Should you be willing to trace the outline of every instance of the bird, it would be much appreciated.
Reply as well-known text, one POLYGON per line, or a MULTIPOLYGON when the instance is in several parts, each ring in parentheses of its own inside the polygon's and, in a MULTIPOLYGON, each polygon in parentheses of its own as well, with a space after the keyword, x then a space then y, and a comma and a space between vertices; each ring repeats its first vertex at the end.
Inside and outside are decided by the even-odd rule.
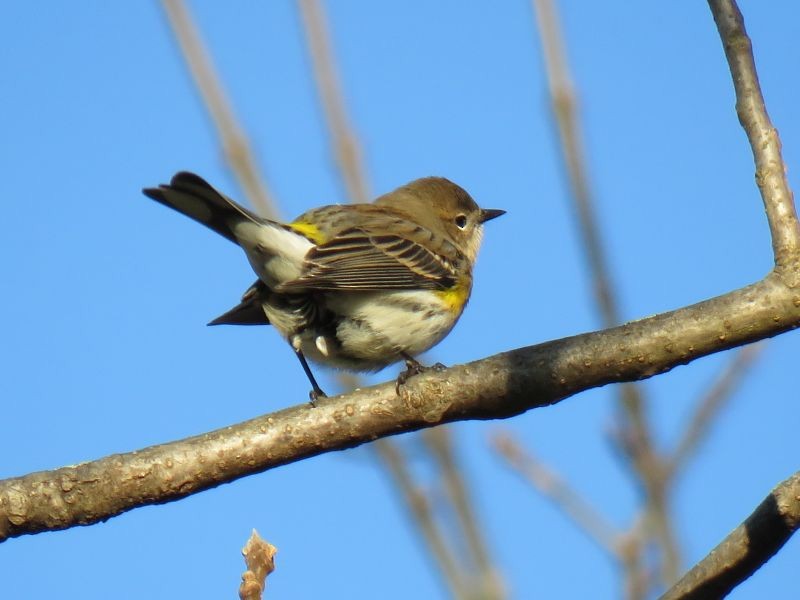
POLYGON ((313 389, 309 393, 312 406, 324 394, 307 361, 350 371, 370 373, 404 360, 407 367, 397 380, 398 389, 409 377, 427 369, 415 357, 439 343, 458 321, 469 299, 473 282, 472 270, 481 244, 484 223, 505 213, 502 209, 482 209, 463 188, 443 177, 418 178, 368 203, 323 206, 309 210, 289 223, 263 218, 235 202, 194 173, 183 171, 174 175, 169 183, 141 190, 146 196, 202 224, 242 248, 258 279, 245 291, 239 304, 211 321, 209 325, 272 325, 293 349, 313 389))

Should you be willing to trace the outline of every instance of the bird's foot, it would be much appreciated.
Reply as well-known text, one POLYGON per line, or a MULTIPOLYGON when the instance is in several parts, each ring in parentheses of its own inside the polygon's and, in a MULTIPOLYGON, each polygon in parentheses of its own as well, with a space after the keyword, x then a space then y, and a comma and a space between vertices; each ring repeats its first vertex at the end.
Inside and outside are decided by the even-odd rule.
POLYGON ((309 400, 311 408, 316 408, 318 399, 327 397, 327 395, 321 388, 317 387, 318 388, 312 389, 309 393, 309 400))
POLYGON ((399 373, 396 382, 396 391, 397 395, 400 395, 400 388, 411 378, 415 376, 428 371, 440 372, 448 368, 443 364, 438 362, 429 367, 423 365, 418 361, 409 355, 403 354, 404 361, 407 369, 399 373))

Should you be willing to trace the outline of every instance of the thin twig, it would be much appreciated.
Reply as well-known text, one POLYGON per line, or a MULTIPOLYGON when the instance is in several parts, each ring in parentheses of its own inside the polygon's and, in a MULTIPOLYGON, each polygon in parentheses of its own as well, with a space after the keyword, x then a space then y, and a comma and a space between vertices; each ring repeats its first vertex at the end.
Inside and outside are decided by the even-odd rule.
POLYGON ((465 536, 470 554, 477 568, 477 582, 481 589, 476 596, 488 600, 498 600, 506 596, 502 583, 493 565, 484 536, 478 524, 470 494, 454 452, 450 431, 444 426, 423 431, 422 437, 441 470, 447 492, 465 536))
POLYGON ((533 486, 558 509, 574 522, 576 526, 601 548, 616 560, 622 560, 619 543, 622 536, 605 518, 562 478, 546 467, 529 452, 524 451, 518 442, 507 431, 493 436, 492 444, 499 455, 504 458, 507 464, 533 486))
POLYGON ((388 443, 382 440, 375 443, 374 447, 386 466, 388 472, 404 500, 405 506, 409 509, 413 521, 437 562, 454 597, 462 600, 470 597, 456 560, 449 548, 445 538, 434 520, 429 503, 425 495, 413 482, 411 474, 407 468, 406 461, 396 444, 388 443))
POLYGON ((263 216, 270 218, 277 218, 278 213, 265 183, 259 176, 254 157, 246 135, 238 123, 231 106, 203 43, 183 0, 162 0, 162 4, 196 86, 214 124, 226 159, 250 203, 263 216))
POLYGON ((363 203, 370 199, 369 186, 362 164, 360 148, 347 117, 335 67, 332 51, 322 7, 317 0, 299 0, 300 7, 317 86, 332 138, 335 156, 344 177, 348 197, 352 202, 363 203))
MULTIPOLYGON (((770 559, 788 540, 800 526, 800 472, 797 472, 775 488, 746 520, 729 534, 725 539, 663 595, 661 600, 704 600, 712 598, 722 598, 770 559)), ((724 501, 724 495, 718 498, 709 499, 708 505, 712 506, 719 501, 724 501)))
POLYGON ((261 600, 265 586, 266 577, 275 570, 274 557, 278 550, 260 537, 254 528, 251 535, 242 551, 248 569, 242 574, 242 582, 239 589, 239 596, 241 600, 261 600))
POLYGON ((786 178, 786 167, 782 157, 780 139, 767 113, 757 74, 750 40, 746 32, 742 15, 734 0, 709 0, 709 5, 718 29, 732 76, 736 97, 736 110, 739 120, 747 135, 753 153, 756 170, 756 182, 760 190, 770 227, 776 267, 788 266, 796 257, 800 243, 800 231, 792 194, 786 178))
MULTIPOLYGON (((592 278, 595 297, 604 325, 609 328, 620 323, 620 313, 609 266, 596 217, 584 156, 581 128, 576 108, 577 104, 575 90, 570 74, 558 17, 552 0, 533 0, 545 63, 552 108, 558 128, 561 151, 577 214, 586 258, 592 278)), ((653 438, 646 411, 647 403, 640 386, 630 384, 619 387, 618 392, 622 430, 623 449, 647 494, 647 504, 651 513, 649 521, 663 551, 662 571, 665 582, 672 582, 677 578, 680 564, 679 551, 668 507, 668 494, 664 485, 661 459, 653 445, 653 438)))
POLYGON ((694 412, 683 432, 671 459, 667 464, 667 477, 672 478, 681 470, 706 437, 715 418, 732 396, 742 380, 748 373, 762 349, 763 345, 755 344, 743 348, 735 352, 733 357, 706 393, 697 404, 694 412))

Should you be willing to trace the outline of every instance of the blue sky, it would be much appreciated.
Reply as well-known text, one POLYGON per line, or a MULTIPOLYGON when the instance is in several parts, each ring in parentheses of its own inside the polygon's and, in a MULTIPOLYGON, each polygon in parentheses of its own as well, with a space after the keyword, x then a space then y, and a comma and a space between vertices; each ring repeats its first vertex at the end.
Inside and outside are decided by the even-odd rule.
MULTIPOLYGON (((268 328, 205 328, 205 322, 232 306, 254 277, 239 250, 196 224, 144 198, 140 188, 167 181, 176 169, 194 170, 233 196, 240 196, 157 2, 5 3, 0 12, 2 91, 0 121, 5 225, 0 242, 2 298, 0 478, 61 466, 197 434, 306 400, 307 382, 287 346, 268 328)), ((376 195, 419 176, 443 175, 461 184, 484 206, 506 208, 509 215, 488 225, 471 303, 455 330, 435 351, 436 360, 451 364, 599 327, 557 152, 532 14, 528 2, 413 2, 326 2, 342 84, 376 195)), ((708 298, 760 279, 771 267, 769 235, 753 176, 752 156, 733 109, 732 85, 716 30, 705 3, 568 2, 560 3, 585 128, 590 174, 625 318, 637 318, 708 298)), ((96 526, 21 538, 0 545, 0 578, 6 597, 120 598, 219 597, 234 595, 243 566, 239 552, 253 526, 279 548, 277 572, 269 579, 269 597, 300 598, 445 597, 444 588, 368 446, 269 471, 169 505, 143 508, 96 526)), ((637 495, 609 447, 614 390, 606 387, 508 421, 459 424, 455 430, 496 562, 513 597, 616 598, 618 572, 582 534, 503 466, 488 448, 489 434, 507 428, 569 480, 615 524, 627 526, 637 495)), ((285 217, 315 205, 347 201, 332 159, 294 2, 193 2, 189 4, 285 217)), ((680 484, 673 502, 687 566, 701 557, 748 514, 773 486, 797 470, 797 333, 771 340, 680 484)), ((770 115, 781 134, 791 184, 800 165, 799 4, 785 0, 769 2, 742 2, 770 115)), ((660 444, 670 446, 699 396, 731 356, 718 354, 645 383, 660 444)), ((736 592, 735 598, 764 598, 784 593, 796 576, 800 545, 797 539, 736 592)), ((413 456, 416 441, 399 439, 413 456)), ((388 369, 373 381, 395 377, 388 369)))

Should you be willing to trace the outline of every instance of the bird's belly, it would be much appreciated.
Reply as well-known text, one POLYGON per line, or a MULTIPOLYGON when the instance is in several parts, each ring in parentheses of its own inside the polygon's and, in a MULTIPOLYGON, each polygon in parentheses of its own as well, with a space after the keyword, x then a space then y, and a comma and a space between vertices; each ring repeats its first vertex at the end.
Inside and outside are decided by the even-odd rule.
POLYGON ((332 367, 358 371, 376 371, 388 365, 402 360, 404 353, 414 357, 431 348, 446 336, 459 318, 463 304, 456 311, 447 298, 430 290, 349 293, 343 292, 328 293, 307 304, 300 296, 295 302, 288 301, 286 295, 264 304, 264 310, 270 322, 293 347, 302 351, 309 360, 332 367), (312 304, 318 306, 313 311, 312 304))
MULTIPOLYGON (((426 351, 444 338, 454 325, 460 314, 452 311, 443 300, 432 291, 400 291, 392 292, 337 295, 329 299, 328 305, 333 312, 341 316, 335 331, 336 341, 328 345, 328 356, 320 357, 312 350, 312 359, 347 368, 361 370, 376 370, 401 359, 402 352, 414 356, 426 351)), ((318 343, 313 350, 319 351, 318 343)))

